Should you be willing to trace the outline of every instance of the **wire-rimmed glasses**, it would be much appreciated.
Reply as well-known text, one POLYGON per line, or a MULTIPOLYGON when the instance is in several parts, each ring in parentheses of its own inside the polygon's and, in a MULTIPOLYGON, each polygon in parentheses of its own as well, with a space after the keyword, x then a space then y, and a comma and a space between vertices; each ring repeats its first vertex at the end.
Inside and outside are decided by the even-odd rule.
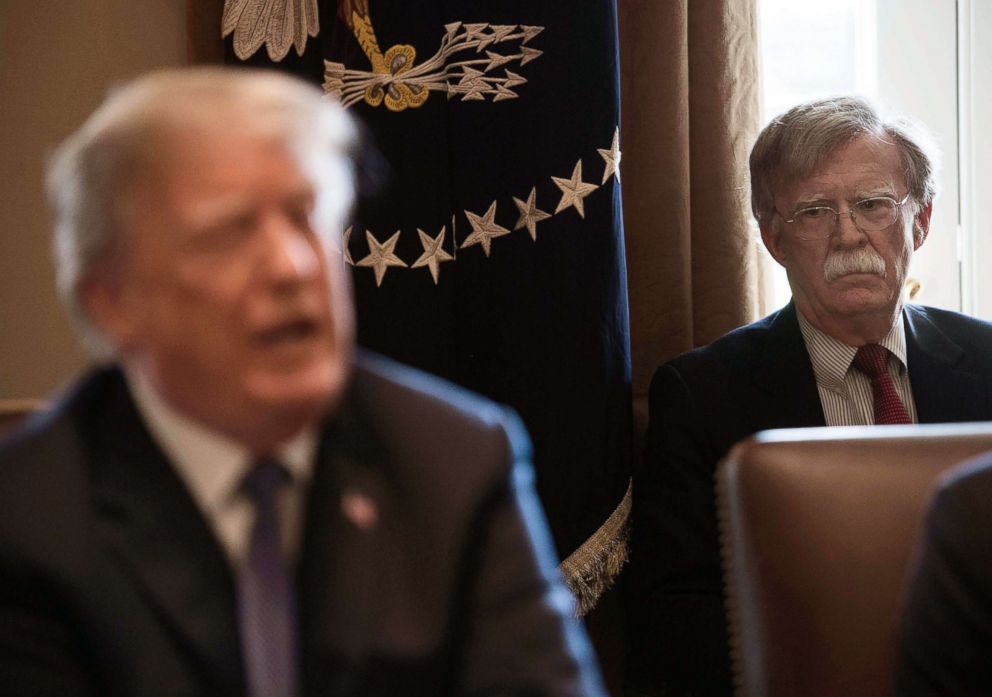
POLYGON ((830 237, 836 229, 841 215, 849 215, 854 225, 864 232, 869 232, 882 230, 890 226, 898 219, 901 208, 909 199, 908 193, 900 201, 886 195, 868 197, 851 203, 846 211, 841 212, 833 206, 820 204, 802 208, 794 212, 790 220, 782 216, 785 223, 795 226, 796 235, 801 239, 811 241, 824 239, 830 237))

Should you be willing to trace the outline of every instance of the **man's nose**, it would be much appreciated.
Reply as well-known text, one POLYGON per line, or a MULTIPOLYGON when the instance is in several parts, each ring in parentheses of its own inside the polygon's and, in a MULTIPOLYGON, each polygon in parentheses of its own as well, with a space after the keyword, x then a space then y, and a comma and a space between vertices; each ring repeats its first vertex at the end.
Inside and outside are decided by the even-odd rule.
POLYGON ((837 214, 836 219, 836 230, 835 239, 839 244, 852 245, 860 244, 867 239, 867 235, 858 224, 855 212, 850 208, 840 209, 837 214))
POLYGON ((264 236, 265 242, 262 261, 264 267, 273 279, 284 282, 292 282, 312 278, 319 268, 319 250, 315 242, 315 237, 311 231, 301 229, 285 216, 280 215, 267 222, 264 236))

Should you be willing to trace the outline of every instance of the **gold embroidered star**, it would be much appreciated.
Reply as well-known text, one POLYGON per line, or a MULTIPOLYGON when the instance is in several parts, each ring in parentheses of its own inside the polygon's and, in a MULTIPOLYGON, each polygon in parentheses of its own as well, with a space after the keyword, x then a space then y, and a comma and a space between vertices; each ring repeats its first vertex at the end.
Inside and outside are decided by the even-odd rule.
POLYGON ((354 262, 350 252, 349 243, 353 228, 353 226, 349 226, 343 234, 342 244, 344 257, 345 262, 349 265, 354 266, 354 262))
POLYGON ((536 187, 533 187, 526 202, 514 197, 512 197, 519 211, 520 216, 513 230, 519 230, 526 227, 533 241, 536 241, 536 226, 538 222, 551 217, 551 214, 541 210, 536 207, 536 187))
POLYGON ((370 267, 374 270, 377 288, 379 287, 388 268, 392 266, 401 267, 407 267, 406 263, 401 260, 394 251, 400 234, 399 230, 384 243, 379 243, 367 229, 366 236, 370 252, 367 256, 357 262, 357 266, 370 267))
POLYGON ((583 199, 598 188, 598 185, 582 182, 582 162, 580 158, 574 168, 570 179, 558 177, 550 177, 562 192, 562 197, 555 211, 555 215, 569 207, 575 207, 581 217, 584 218, 584 210, 583 199))
POLYGON ((436 285, 438 284, 439 268, 441 262, 453 260, 453 256, 446 251, 443 247, 447 227, 443 226, 438 236, 434 238, 418 228, 418 232, 424 251, 421 255, 413 264, 411 268, 428 267, 436 285))
POLYGON ((604 160, 605 166, 602 181, 603 185, 608 180, 610 176, 615 174, 618 181, 620 180, 620 171, 619 167, 621 159, 621 152, 619 148, 619 130, 617 126, 610 149, 597 149, 597 151, 604 160))
POLYGON ((482 217, 469 211, 464 211, 472 228, 471 232, 461 245, 461 249, 476 244, 481 244, 485 254, 488 258, 490 251, 491 241, 495 238, 511 233, 510 231, 494 222, 497 203, 495 200, 482 217))

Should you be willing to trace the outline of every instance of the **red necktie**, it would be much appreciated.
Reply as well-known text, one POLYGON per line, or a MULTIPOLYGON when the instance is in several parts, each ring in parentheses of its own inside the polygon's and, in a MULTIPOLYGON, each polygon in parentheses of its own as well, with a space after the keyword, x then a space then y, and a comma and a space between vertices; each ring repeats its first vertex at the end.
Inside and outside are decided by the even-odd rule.
POLYGON ((868 377, 871 381, 874 405, 874 424, 908 424, 912 423, 906 408, 900 399, 887 368, 889 350, 878 344, 868 344, 859 348, 852 362, 853 366, 868 377))

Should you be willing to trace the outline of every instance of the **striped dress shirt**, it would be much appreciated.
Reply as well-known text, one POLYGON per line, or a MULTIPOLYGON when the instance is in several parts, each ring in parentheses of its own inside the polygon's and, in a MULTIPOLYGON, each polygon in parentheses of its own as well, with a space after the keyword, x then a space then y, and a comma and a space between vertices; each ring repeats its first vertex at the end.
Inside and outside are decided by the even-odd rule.
MULTIPOLYGON (((831 426, 854 425, 871 425, 874 420, 873 394, 870 379, 851 365, 858 347, 850 346, 818 330, 797 310, 797 316, 804 341, 811 360, 826 425, 831 426)), ((904 323, 901 312, 896 321, 883 339, 879 343, 890 352, 887 368, 893 380, 895 388, 913 423, 918 423, 916 407, 913 399, 906 360, 906 344, 904 323)))

